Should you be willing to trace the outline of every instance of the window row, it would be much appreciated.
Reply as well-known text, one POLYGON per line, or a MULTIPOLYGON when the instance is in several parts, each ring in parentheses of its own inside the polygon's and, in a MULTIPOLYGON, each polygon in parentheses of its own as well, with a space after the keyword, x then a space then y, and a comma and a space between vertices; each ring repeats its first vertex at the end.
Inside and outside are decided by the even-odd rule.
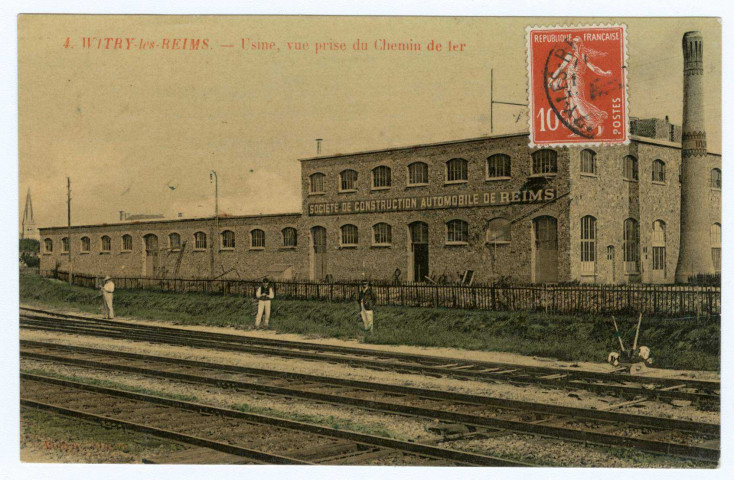
MULTIPOLYGON (((532 175, 538 175, 553 174, 557 173, 557 154, 554 150, 544 149, 532 153, 532 175)), ((511 159, 509 155, 503 154, 496 154, 487 158, 485 174, 487 179, 505 179, 511 177, 511 159)), ((453 158, 446 162, 445 169, 445 183, 462 183, 468 181, 468 161, 462 158, 453 158)), ((429 167, 427 163, 418 161, 407 165, 407 186, 426 186, 429 182, 429 167)), ((392 187, 392 168, 382 165, 371 170, 370 186, 374 190, 385 189, 392 187)), ((339 192, 351 192, 357 190, 359 174, 356 170, 346 169, 339 173, 339 192)), ((309 180, 309 194, 325 194, 325 174, 318 172, 310 175, 309 180)))
MULTIPOLYGON (((596 158, 596 154, 593 150, 586 149, 581 152, 581 159, 580 170, 582 174, 597 175, 596 158)), ((623 178, 626 180, 635 181, 639 181, 638 160, 635 156, 628 155, 623 158, 623 178)), ((652 164, 652 173, 651 178, 652 182, 661 183, 666 183, 667 179, 666 168, 665 162, 659 159, 655 159, 652 164)), ((721 169, 715 168, 710 171, 710 187, 716 189, 721 189, 721 169)))
MULTIPOLYGON (((580 257, 582 274, 595 274, 597 233, 597 219, 592 216, 583 216, 580 221, 580 257)), ((624 221, 623 228, 623 239, 622 250, 625 273, 636 274, 640 272, 640 235, 639 222, 631 217, 624 221)), ((652 226, 652 236, 651 240, 652 254, 652 272, 666 272, 666 223, 661 220, 656 220, 652 226)), ((710 229, 710 239, 712 260, 716 273, 721 271, 721 227, 720 223, 713 223, 710 229)), ((607 260, 614 260, 613 246, 608 246, 607 251, 607 260)))
MULTIPOLYGON (((486 230, 486 243, 497 244, 509 243, 511 239, 510 220, 503 218, 496 218, 489 221, 486 230)), ((445 242, 449 245, 463 245, 469 243, 469 224, 465 221, 457 219, 445 223, 445 242)), ((382 222, 372 226, 372 246, 388 246, 392 244, 392 225, 382 222)), ((352 224, 345 224, 340 227, 340 245, 344 247, 356 247, 359 243, 359 230, 357 226, 352 224)), ((416 243, 427 243, 427 232, 421 238, 416 237, 415 232, 411 232, 411 242, 416 243)))
MULTIPOLYGON (((282 247, 297 247, 297 229, 290 227, 286 227, 281 231, 282 247)), ((265 232, 260 229, 250 230, 250 248, 265 248, 265 232)), ((235 233, 229 229, 220 233, 220 249, 235 249, 235 233)), ((199 250, 208 248, 207 233, 200 231, 193 234, 194 244, 194 249, 199 250)), ((175 232, 168 235, 170 251, 176 251, 182 248, 181 234, 175 232)), ((133 239, 131 235, 125 234, 120 239, 120 249, 124 252, 133 250, 133 239)), ((100 239, 100 252, 112 252, 112 238, 104 234, 100 239)), ((80 253, 87 253, 91 251, 91 239, 85 236, 80 239, 80 253)), ((44 241, 44 252, 53 253, 53 240, 47 237, 44 241)), ((69 237, 62 237, 61 242, 62 253, 69 253, 69 237)), ((146 248, 153 248, 151 243, 146 240, 146 248)))

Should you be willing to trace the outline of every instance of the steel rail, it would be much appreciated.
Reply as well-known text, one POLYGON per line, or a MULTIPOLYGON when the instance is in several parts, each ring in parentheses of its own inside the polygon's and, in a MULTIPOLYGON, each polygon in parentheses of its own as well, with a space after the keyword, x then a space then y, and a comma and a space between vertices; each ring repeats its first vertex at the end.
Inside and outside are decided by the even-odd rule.
POLYGON ((505 430, 525 434, 532 434, 559 439, 609 446, 627 447, 651 453, 671 455, 698 460, 717 462, 721 453, 718 449, 636 438, 564 427, 553 427, 532 422, 501 419, 371 400, 367 400, 339 395, 232 380, 226 380, 189 374, 170 372, 98 362, 45 355, 34 355, 30 358, 54 361, 65 364, 119 371, 213 386, 325 402, 362 408, 381 412, 442 420, 480 427, 505 430))
MULTIPOLYGON (((720 456, 718 449, 630 437, 565 427, 553 427, 536 423, 532 421, 508 420, 419 407, 380 401, 363 399, 340 395, 233 380, 219 379, 205 376, 172 372, 93 361, 38 354, 29 355, 22 352, 22 357, 33 358, 67 364, 109 370, 140 374, 154 377, 254 392, 326 402, 338 405, 345 405, 387 413, 442 420, 480 427, 505 430, 525 434, 534 434, 559 439, 609 446, 627 447, 651 453, 671 455, 699 460, 717 462, 720 456)), ((680 421, 680 428, 669 427, 668 429, 680 431, 691 430, 701 433, 689 421, 688 430, 684 422, 680 421)), ((583 418, 591 418, 591 415, 584 415, 583 409, 570 409, 583 418)), ((718 426, 704 423, 704 429, 718 426)), ((630 424, 637 428, 642 425, 630 424)))
POLYGON ((288 457, 268 453, 194 436, 155 427, 90 413, 42 402, 21 398, 20 402, 21 406, 33 408, 105 425, 114 425, 137 432, 149 434, 157 437, 178 442, 201 447, 243 457, 263 463, 302 465, 312 465, 313 463, 288 457))
MULTIPOLYGON (((433 364, 446 364, 459 362, 463 365, 471 365, 480 368, 499 368, 506 369, 522 367, 524 371, 542 373, 547 375, 562 374, 569 377, 578 376, 587 379, 641 383, 655 383, 665 386, 680 385, 683 381, 688 387, 706 390, 720 390, 720 382, 714 381, 687 379, 678 379, 644 376, 633 376, 611 372, 596 372, 585 370, 571 370, 567 368, 519 365, 503 362, 494 362, 460 359, 452 357, 433 356, 381 350, 295 341, 280 340, 212 332, 205 332, 189 329, 152 325, 145 325, 124 321, 99 319, 94 317, 61 313, 21 306, 21 309, 58 317, 87 321, 119 328, 127 328, 145 331, 155 331, 194 335, 199 338, 232 342, 285 347, 296 349, 325 351, 354 355, 360 355, 433 364)), ((43 317, 25 316, 29 318, 45 319, 43 317)))
POLYGON ((447 460, 460 464, 482 466, 536 466, 528 463, 422 444, 355 432, 336 429, 308 423, 240 411, 196 403, 98 386, 26 373, 21 373, 21 379, 68 387, 115 397, 137 400, 157 405, 162 405, 190 411, 230 418, 235 418, 251 423, 278 427, 328 438, 345 440, 358 444, 382 448, 439 460, 447 460))
MULTIPOLYGON (((719 436, 720 432, 720 425, 716 424, 626 413, 506 399, 495 397, 381 383, 249 367, 118 351, 26 340, 20 340, 20 347, 27 347, 66 351, 72 353, 107 356, 114 359, 126 359, 211 370, 217 373, 243 374, 271 378, 279 378, 328 385, 447 401, 486 406, 493 408, 505 408, 530 412, 629 424, 640 427, 671 429, 687 432, 719 436)), ((21 357, 25 358, 103 368, 124 369, 132 373, 148 373, 155 375, 156 371, 150 369, 120 365, 97 361, 72 358, 29 351, 21 349, 21 357)), ((224 388, 237 386, 232 381, 216 379, 215 384, 224 388)), ((173 378, 183 374, 160 372, 173 378)), ((287 389, 289 394, 298 391, 293 389, 287 389)))
MULTIPOLYGON (((392 364, 385 361, 291 350, 245 344, 225 343, 207 340, 198 340, 191 336, 179 335, 169 336, 140 332, 126 331, 124 326, 114 330, 107 329, 101 331, 93 327, 79 326, 50 325, 46 322, 35 323, 20 319, 22 328, 100 336, 128 340, 135 340, 154 343, 213 349, 309 360, 346 364, 351 366, 396 371, 403 373, 429 374, 473 379, 483 381, 499 381, 513 383, 539 385, 558 388, 578 388, 601 393, 610 393, 629 398, 641 395, 660 400, 685 400, 704 405, 719 405, 719 396, 686 391, 653 389, 614 384, 583 383, 581 379, 558 378, 551 376, 547 378, 524 375, 524 367, 520 366, 506 371, 475 371, 425 365, 399 364, 392 364)), ((624 377, 626 382, 633 377, 624 377)), ((362 357, 369 355, 365 352, 362 357)))

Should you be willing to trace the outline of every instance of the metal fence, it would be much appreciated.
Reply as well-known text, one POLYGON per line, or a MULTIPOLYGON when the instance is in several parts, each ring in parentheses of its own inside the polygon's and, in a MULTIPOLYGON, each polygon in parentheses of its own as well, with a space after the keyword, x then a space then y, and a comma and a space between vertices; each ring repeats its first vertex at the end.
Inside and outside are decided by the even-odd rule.
MULTIPOLYGON (((533 310, 551 313, 584 314, 624 314, 641 313, 667 317, 721 315, 721 287, 669 285, 564 285, 548 284, 516 285, 482 284, 469 286, 463 285, 432 285, 417 283, 390 284, 386 282, 373 282, 372 288, 379 305, 389 305, 475 309, 499 311, 533 310)), ((171 279, 138 277, 114 277, 116 289, 133 289, 182 293, 193 292, 223 295, 254 296, 260 282, 256 280, 171 279)), ((358 295, 359 281, 327 283, 300 281, 282 281, 274 283, 277 298, 342 302, 354 300, 358 295)), ((100 277, 74 273, 73 284, 93 288, 99 287, 100 277)), ((68 281, 68 273, 61 271, 40 271, 41 276, 68 281)))

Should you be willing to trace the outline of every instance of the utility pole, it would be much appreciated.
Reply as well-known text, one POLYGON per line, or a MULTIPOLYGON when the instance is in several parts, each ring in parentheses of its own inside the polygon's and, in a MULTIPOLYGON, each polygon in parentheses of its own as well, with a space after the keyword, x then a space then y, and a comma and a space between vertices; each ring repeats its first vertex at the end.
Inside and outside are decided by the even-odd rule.
POLYGON ((210 277, 213 278, 214 276, 214 249, 219 247, 219 233, 218 198, 218 178, 216 170, 211 170, 210 175, 210 182, 213 181, 215 185, 215 205, 214 228, 214 232, 212 236, 210 260, 210 277))
POLYGON ((509 105, 513 106, 528 107, 528 104, 522 103, 513 102, 499 101, 494 100, 493 93, 493 67, 490 71, 490 134, 493 133, 493 110, 494 104, 509 105))
POLYGON ((68 226, 67 240, 69 260, 68 278, 69 284, 73 283, 73 268, 72 249, 71 226, 71 190, 70 177, 67 177, 67 228, 68 226))

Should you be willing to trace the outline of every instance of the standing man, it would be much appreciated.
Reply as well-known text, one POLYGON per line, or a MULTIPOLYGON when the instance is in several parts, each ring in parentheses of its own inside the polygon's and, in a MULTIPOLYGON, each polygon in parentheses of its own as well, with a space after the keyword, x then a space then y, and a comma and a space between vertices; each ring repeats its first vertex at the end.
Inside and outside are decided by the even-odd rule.
POLYGON ((113 300, 113 295, 115 287, 114 283, 109 276, 105 276, 102 283, 102 287, 100 289, 102 295, 103 303, 103 315, 105 319, 114 319, 113 300))
POLYGON ((263 329, 268 329, 271 309, 271 301, 274 297, 274 290, 268 278, 266 276, 261 284, 256 291, 256 297, 258 300, 258 307, 255 324, 256 329, 260 328, 261 321, 263 321, 263 329))
POLYGON ((369 281, 365 280, 362 284, 361 288, 359 292, 358 300, 360 308, 360 312, 363 323, 363 328, 366 333, 373 333, 373 311, 376 300, 369 281))

